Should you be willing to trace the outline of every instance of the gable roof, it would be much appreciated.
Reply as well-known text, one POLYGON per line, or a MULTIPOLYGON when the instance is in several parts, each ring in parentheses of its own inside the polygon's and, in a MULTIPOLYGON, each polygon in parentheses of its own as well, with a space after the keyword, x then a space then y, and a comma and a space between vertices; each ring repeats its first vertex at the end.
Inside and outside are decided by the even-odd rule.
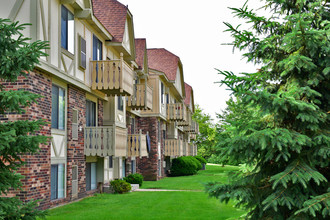
POLYGON ((136 56, 136 63, 138 64, 139 68, 139 69, 143 69, 144 63, 144 58, 146 47, 146 39, 144 38, 140 38, 142 39, 135 39, 136 56))
POLYGON ((175 81, 176 77, 177 69, 180 61, 179 57, 170 52, 163 48, 159 48, 155 49, 148 49, 147 51, 149 68, 157 70, 162 72, 166 75, 169 80, 174 81, 175 81))
POLYGON ((190 102, 192 90, 192 87, 186 83, 185 84, 185 91, 186 95, 184 103, 188 106, 190 106, 191 103, 190 102))
POLYGON ((92 0, 94 16, 98 19, 109 32, 113 37, 112 41, 115 42, 122 42, 125 29, 125 24, 127 16, 128 10, 128 8, 116 0, 92 0))

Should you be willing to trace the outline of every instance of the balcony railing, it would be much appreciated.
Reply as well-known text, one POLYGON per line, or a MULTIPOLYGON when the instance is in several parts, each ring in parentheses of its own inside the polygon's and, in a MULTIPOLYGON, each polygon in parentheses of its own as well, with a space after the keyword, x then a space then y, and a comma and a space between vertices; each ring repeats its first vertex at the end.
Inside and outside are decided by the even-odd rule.
POLYGON ((123 54, 121 54, 120 60, 90 61, 91 71, 92 81, 91 79, 92 89, 95 90, 99 90, 109 95, 127 95, 129 96, 133 94, 133 84, 134 72, 132 68, 123 60, 123 54))
POLYGON ((146 134, 142 134, 142 133, 141 129, 139 134, 128 135, 127 144, 127 156, 130 157, 139 157, 148 156, 147 147, 147 141, 146 134))
POLYGON ((189 132, 193 134, 198 134, 199 132, 199 125, 195 120, 194 122, 192 119, 191 124, 190 126, 183 127, 183 131, 185 132, 189 132))
POLYGON ((130 107, 133 109, 152 109, 152 88, 149 86, 145 84, 134 84, 133 95, 129 97, 128 98, 127 103, 128 107, 130 107))
POLYGON ((196 156, 197 154, 197 145, 192 143, 190 143, 188 147, 188 156, 196 156))
POLYGON ((186 120, 185 120, 178 122, 178 125, 181 126, 191 126, 192 118, 191 119, 192 115, 190 109, 186 107, 186 120))
POLYGON ((180 156, 188 156, 188 142, 187 141, 183 141, 183 144, 181 149, 180 156))
POLYGON ((183 141, 182 140, 172 139, 165 139, 165 156, 180 156, 180 152, 183 145, 183 141))
POLYGON ((105 126, 101 127, 85 127, 84 132, 84 138, 85 136, 84 145, 84 154, 87 156, 98 156, 102 157, 109 156, 126 156, 127 133, 127 129, 118 128, 114 126, 105 126))
POLYGON ((167 104, 167 119, 173 121, 186 121, 187 119, 187 114, 185 106, 183 103, 170 103, 172 104, 167 104))
POLYGON ((191 132, 190 137, 191 140, 196 140, 197 136, 196 134, 192 134, 191 132))

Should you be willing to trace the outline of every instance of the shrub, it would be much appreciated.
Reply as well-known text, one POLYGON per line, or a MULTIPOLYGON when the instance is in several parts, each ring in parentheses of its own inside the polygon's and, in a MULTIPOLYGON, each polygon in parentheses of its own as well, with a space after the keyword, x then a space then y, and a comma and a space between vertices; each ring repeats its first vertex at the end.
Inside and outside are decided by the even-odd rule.
POLYGON ((187 156, 187 158, 188 158, 192 161, 197 165, 197 170, 198 172, 201 168, 202 170, 202 165, 200 161, 193 156, 187 156))
POLYGON ((206 159, 201 156, 197 156, 199 155, 195 156, 194 157, 198 160, 199 160, 201 164, 206 164, 207 163, 206 159))
POLYGON ((199 169, 197 168, 199 168, 198 163, 201 167, 201 164, 194 158, 195 159, 190 159, 194 157, 179 157, 172 160, 171 172, 171 176, 183 176, 196 174, 199 169))
POLYGON ((135 173, 136 174, 131 174, 126 177, 124 177, 124 180, 129 183, 132 184, 139 184, 140 188, 142 186, 143 180, 143 176, 141 174, 135 173))
POLYGON ((128 192, 131 190, 131 187, 130 183, 127 182, 123 180, 114 180, 110 182, 110 184, 115 193, 119 193, 120 194, 128 192))

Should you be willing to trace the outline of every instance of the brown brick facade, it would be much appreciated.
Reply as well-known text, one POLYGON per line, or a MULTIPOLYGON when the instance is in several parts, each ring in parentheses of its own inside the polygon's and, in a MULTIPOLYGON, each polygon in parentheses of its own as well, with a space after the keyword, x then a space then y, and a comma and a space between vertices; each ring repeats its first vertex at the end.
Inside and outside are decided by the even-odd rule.
POLYGON ((79 127, 83 127, 86 123, 86 117, 85 119, 86 111, 86 97, 85 92, 71 85, 68 85, 67 114, 67 167, 67 198, 76 199, 72 197, 72 166, 78 166, 78 197, 84 197, 86 189, 85 172, 86 167, 84 151, 84 134, 83 130, 80 131, 79 127), (73 109, 78 110, 78 140, 72 140, 72 119, 73 109))
MULTIPOLYGON (((86 92, 72 85, 67 85, 67 137, 66 192, 66 198, 55 200, 50 200, 51 196, 51 144, 50 139, 48 143, 40 146, 40 151, 36 154, 30 154, 21 156, 26 163, 19 171, 24 177, 21 181, 23 186, 21 191, 14 191, 8 194, 8 196, 18 196, 24 201, 29 201, 33 199, 41 200, 40 205, 40 209, 46 209, 61 204, 95 193, 96 190, 86 192, 86 182, 85 177, 86 165, 84 151, 84 130, 79 128, 83 128, 86 123, 86 92), (72 166, 78 166, 78 197, 72 197, 72 166), (78 110, 78 140, 72 139, 72 120, 73 109, 78 110)), ((17 120, 32 120, 43 119, 47 123, 36 133, 51 137, 51 122, 52 100, 52 80, 50 76, 37 70, 30 73, 27 78, 23 77, 19 77, 18 81, 14 83, 2 83, 6 90, 10 90, 25 89, 34 93, 42 95, 38 100, 38 104, 33 104, 25 113, 20 115, 16 114, 8 114, 0 117, 0 121, 17 120)), ((98 125, 102 127, 103 121, 103 101, 98 99, 98 125)))
MULTIPOLYGON (((47 144, 40 145, 40 149, 38 153, 34 154, 26 154, 21 157, 25 161, 25 165, 22 166, 18 172, 25 176, 21 181, 23 186, 21 191, 11 193, 11 195, 17 195, 24 201, 37 200, 35 199, 41 200, 40 204, 40 208, 44 209, 49 208, 50 190, 50 139, 47 144)), ((52 82, 50 76, 39 71, 34 71, 29 73, 28 77, 19 77, 16 83, 2 83, 6 90, 13 90, 24 89, 36 94, 43 96, 38 99, 38 104, 34 103, 33 105, 26 109, 26 112, 20 115, 16 114, 9 114, 2 118, 1 121, 14 120, 35 120, 42 119, 46 121, 46 124, 36 133, 51 137, 51 96, 52 82)))
POLYGON ((147 117, 145 118, 137 118, 138 131, 140 128, 144 134, 148 132, 150 137, 150 147, 149 158, 145 157, 139 158, 136 159, 137 163, 137 172, 142 174, 145 180, 150 180, 155 181, 161 179, 164 175, 163 163, 164 159, 164 145, 163 132, 161 129, 164 122, 155 117, 147 117), (158 150, 158 143, 160 143, 161 156, 159 161, 158 150), (161 173, 159 176, 159 169, 161 173))

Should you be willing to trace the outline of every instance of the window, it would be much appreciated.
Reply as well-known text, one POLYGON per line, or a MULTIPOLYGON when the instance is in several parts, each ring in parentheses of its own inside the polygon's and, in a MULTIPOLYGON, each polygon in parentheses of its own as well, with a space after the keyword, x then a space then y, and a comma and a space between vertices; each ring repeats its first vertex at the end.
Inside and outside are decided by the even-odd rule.
POLYGON ((96 103, 89 100, 86 100, 86 126, 89 127, 95 127, 96 125, 96 103))
POLYGON ((51 200, 57 199, 64 198, 64 176, 65 176, 64 169, 64 164, 53 164, 55 165, 51 165, 51 200))
POLYGON ((65 7, 62 4, 61 13, 61 46, 68 51, 73 54, 74 54, 74 17, 72 13, 65 7))
POLYGON ((96 179, 96 163, 86 163, 86 189, 87 191, 96 189, 97 188, 96 179))
POLYGON ((79 57, 79 67, 84 68, 82 69, 86 69, 86 40, 80 36, 79 37, 79 47, 80 45, 79 52, 80 50, 79 57))
POLYGON ((131 160, 131 170, 132 174, 135 174, 136 172, 136 160, 131 160))
POLYGON ((126 160, 127 159, 123 158, 122 163, 122 177, 125 177, 126 175, 126 160))
POLYGON ((164 98, 164 85, 161 81, 161 104, 164 104, 165 103, 164 98))
POLYGON ((158 163, 158 175, 159 177, 162 176, 161 173, 162 169, 161 165, 161 161, 159 158, 158 163))
POLYGON ((94 34, 93 37, 93 60, 102 60, 102 43, 94 34))
POLYGON ((118 110, 123 111, 124 105, 122 96, 120 95, 121 96, 117 96, 117 100, 118 102, 117 101, 118 109, 118 110))
POLYGON ((74 140, 78 140, 78 125, 79 127, 78 113, 79 113, 77 109, 72 109, 72 139, 74 140))
POLYGON ((62 88, 55 85, 52 85, 52 121, 51 128, 53 128, 63 130, 65 129, 65 89, 62 88))
POLYGON ((113 157, 111 156, 109 156, 109 168, 113 168, 113 157))
POLYGON ((135 134, 135 118, 131 118, 131 134, 135 134))

